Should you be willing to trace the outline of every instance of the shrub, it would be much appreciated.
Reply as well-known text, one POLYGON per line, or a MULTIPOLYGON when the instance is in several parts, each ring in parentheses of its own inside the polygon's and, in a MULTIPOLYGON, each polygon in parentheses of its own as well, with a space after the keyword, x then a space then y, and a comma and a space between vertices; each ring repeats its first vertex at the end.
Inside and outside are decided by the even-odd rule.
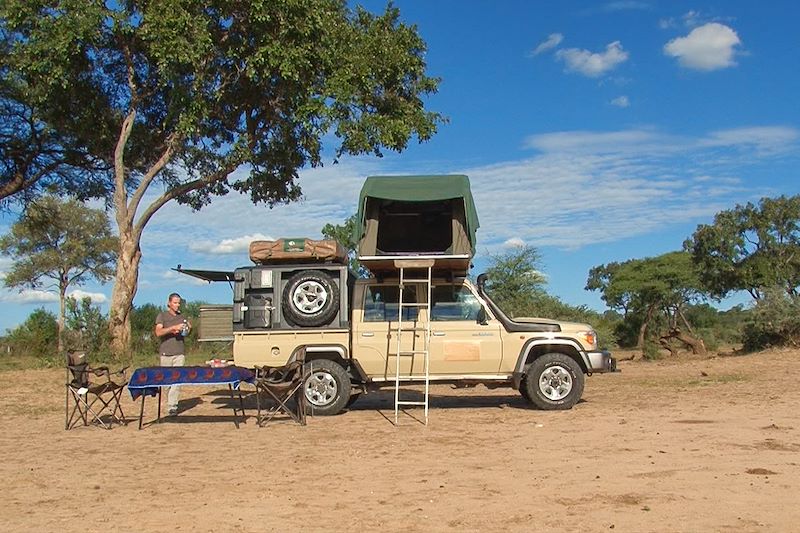
POLYGON ((743 344, 746 351, 754 351, 770 347, 785 346, 798 346, 800 342, 800 296, 788 294, 782 290, 777 288, 764 291, 764 296, 756 302, 744 327, 743 334, 743 344))
POLYGON ((42 307, 33 311, 22 324, 8 333, 5 340, 11 349, 11 354, 15 356, 22 356, 26 355, 38 358, 47 364, 55 364, 58 359, 57 349, 58 345, 57 338, 57 319, 55 315, 42 307))

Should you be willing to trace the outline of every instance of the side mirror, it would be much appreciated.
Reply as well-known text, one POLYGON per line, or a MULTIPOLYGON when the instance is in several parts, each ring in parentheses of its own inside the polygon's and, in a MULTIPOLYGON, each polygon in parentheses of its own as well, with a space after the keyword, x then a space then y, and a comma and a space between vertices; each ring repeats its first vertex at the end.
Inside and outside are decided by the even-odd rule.
POLYGON ((488 316, 486 310, 484 306, 481 306, 477 314, 477 323, 481 325, 487 325, 488 323, 488 316))

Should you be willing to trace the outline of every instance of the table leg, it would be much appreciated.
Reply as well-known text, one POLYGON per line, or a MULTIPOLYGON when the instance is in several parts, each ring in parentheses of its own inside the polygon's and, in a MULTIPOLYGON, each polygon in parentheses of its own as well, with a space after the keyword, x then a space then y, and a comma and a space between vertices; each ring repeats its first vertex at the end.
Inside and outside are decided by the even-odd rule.
POLYGON ((158 405, 157 418, 157 422, 161 423, 161 412, 162 392, 162 387, 158 387, 158 405))
POLYGON ((141 430, 142 428, 142 422, 144 410, 144 405, 146 394, 142 394, 141 399, 139 422, 138 429, 141 430))
MULTIPOLYGON (((239 429, 238 412, 236 407, 235 398, 233 392, 233 387, 230 383, 228 384, 230 397, 232 403, 234 414, 234 422, 237 429, 239 429)), ((241 393, 240 395, 240 401, 241 399, 241 393)), ((242 411, 243 414, 243 408, 242 411)))

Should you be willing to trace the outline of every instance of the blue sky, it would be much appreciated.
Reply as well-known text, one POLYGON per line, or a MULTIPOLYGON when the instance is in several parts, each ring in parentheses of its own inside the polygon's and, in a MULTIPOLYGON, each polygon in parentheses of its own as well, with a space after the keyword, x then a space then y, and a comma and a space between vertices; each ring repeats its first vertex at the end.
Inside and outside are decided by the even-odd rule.
MULTIPOLYGON (((794 1, 654 1, 565 2, 439 0, 432 2, 398 0, 403 20, 416 25, 427 43, 429 74, 442 78, 439 93, 428 100, 429 108, 447 115, 449 121, 431 141, 382 158, 344 158, 339 164, 301 171, 304 201, 270 210, 232 194, 195 213, 178 205, 169 205, 156 214, 145 231, 137 305, 163 302, 174 289, 188 299, 227 304, 232 294, 226 284, 207 285, 169 270, 179 263, 188 268, 230 269, 248 264, 247 245, 251 239, 296 236, 318 237, 323 224, 340 222, 355 211, 358 192, 365 177, 374 174, 463 173, 469 175, 480 219, 476 271, 486 266, 486 258, 520 242, 539 248, 550 291, 569 303, 604 309, 598 294, 583 291, 589 269, 599 264, 655 255, 677 249, 700 223, 709 223, 716 212, 766 196, 798 194, 797 170, 800 157, 800 38, 796 28, 800 7, 794 1)), ((36 306, 56 310, 55 294, 1 289, 0 331, 19 324, 36 306)), ((79 287, 106 310, 112 285, 79 287)), ((382 10, 385 2, 362 2, 370 10, 382 10)), ((5 231, 13 219, 0 219, 0 231, 5 231)), ((0 272, 9 268, 8 259, 0 259, 0 272)))

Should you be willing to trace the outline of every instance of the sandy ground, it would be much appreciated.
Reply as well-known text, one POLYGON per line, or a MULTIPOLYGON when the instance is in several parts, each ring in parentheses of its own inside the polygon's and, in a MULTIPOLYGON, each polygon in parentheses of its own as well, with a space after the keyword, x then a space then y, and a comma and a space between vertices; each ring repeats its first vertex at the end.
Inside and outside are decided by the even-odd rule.
MULTIPOLYGON (((544 412, 531 409, 511 390, 433 388, 428 427, 404 416, 397 428, 393 423, 392 396, 388 391, 363 397, 343 416, 311 418, 305 428, 283 420, 259 429, 251 416, 238 431, 234 426, 225 391, 192 386, 183 389, 185 411, 176 419, 138 431, 135 423, 108 431, 92 427, 64 431, 64 384, 60 370, 0 372, 0 476, 3 480, 0 531, 326 531, 722 531, 800 531, 800 422, 799 351, 778 351, 746 356, 621 364, 622 373, 589 377, 582 402, 569 412, 544 412)), ((126 390, 124 408, 131 422, 139 412, 126 390)), ((146 408, 146 418, 156 414, 152 398, 146 408)))

